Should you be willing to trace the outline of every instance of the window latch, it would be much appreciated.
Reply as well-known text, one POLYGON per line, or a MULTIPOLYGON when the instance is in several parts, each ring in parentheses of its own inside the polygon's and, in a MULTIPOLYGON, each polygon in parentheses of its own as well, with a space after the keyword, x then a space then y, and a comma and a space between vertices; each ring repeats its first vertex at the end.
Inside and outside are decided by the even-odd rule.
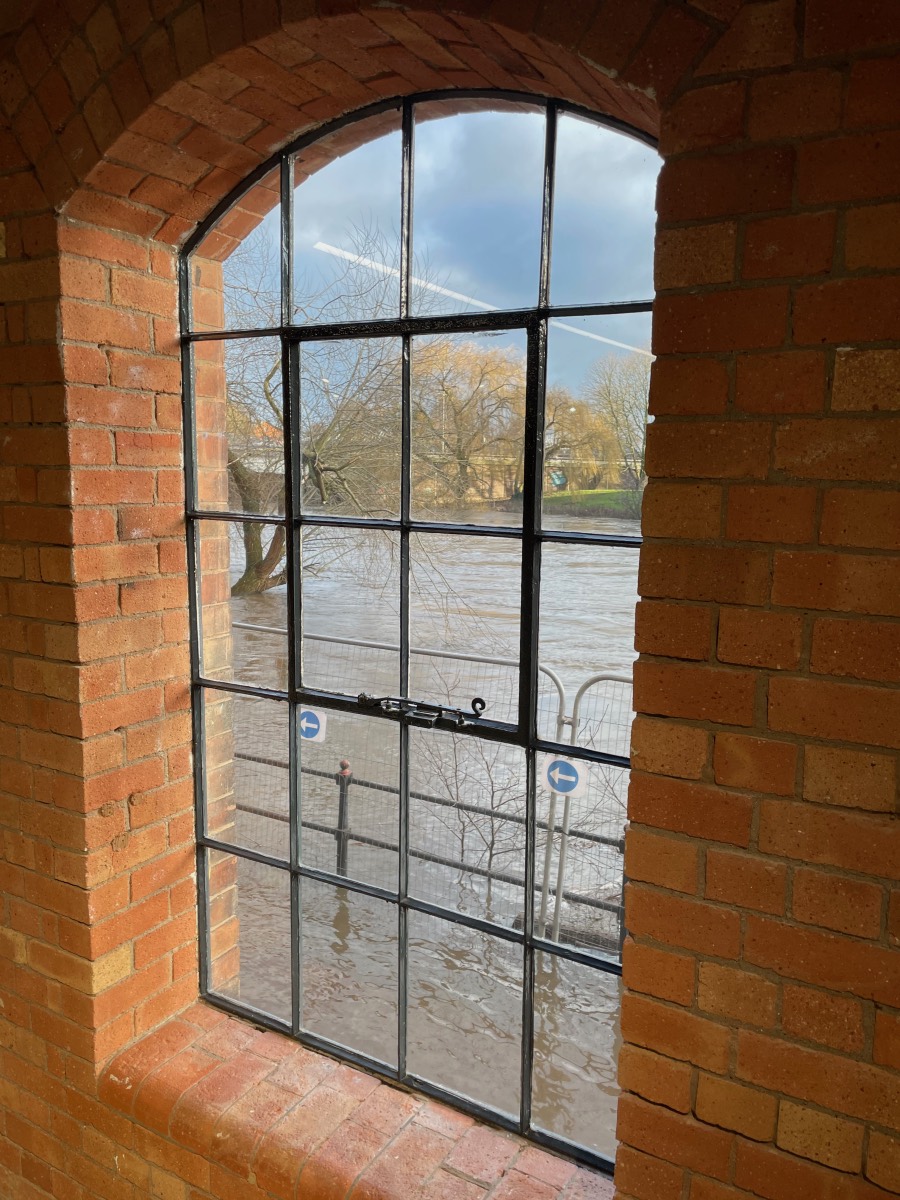
POLYGON ((357 698, 360 705, 366 708, 380 708, 386 712, 402 712, 410 723, 432 729, 439 720, 452 722, 457 728, 462 728, 481 717, 486 707, 486 701, 478 696, 471 700, 471 711, 453 707, 415 700, 408 697, 375 697, 363 692, 357 698))

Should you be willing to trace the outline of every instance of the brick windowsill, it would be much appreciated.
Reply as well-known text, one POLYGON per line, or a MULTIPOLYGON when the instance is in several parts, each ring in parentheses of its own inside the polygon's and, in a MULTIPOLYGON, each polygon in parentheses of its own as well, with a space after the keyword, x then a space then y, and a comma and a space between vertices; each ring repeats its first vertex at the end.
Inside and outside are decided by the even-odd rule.
POLYGON ((485 1200, 612 1200, 614 1189, 610 1179, 537 1148, 520 1137, 499 1132, 445 1106, 385 1084, 366 1073, 309 1050, 280 1034, 265 1032, 200 1002, 121 1053, 103 1071, 99 1098, 141 1126, 210 1162, 214 1194, 266 1195, 283 1200, 485 1200))

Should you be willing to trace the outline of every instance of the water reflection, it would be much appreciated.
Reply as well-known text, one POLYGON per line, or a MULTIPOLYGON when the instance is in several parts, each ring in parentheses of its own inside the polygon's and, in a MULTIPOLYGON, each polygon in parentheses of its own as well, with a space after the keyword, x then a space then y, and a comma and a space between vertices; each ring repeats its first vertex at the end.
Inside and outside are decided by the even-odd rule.
MULTIPOLYGON (((523 752, 458 735, 415 730, 411 739, 410 884, 412 895, 502 926, 520 928, 524 920, 524 850, 525 776, 523 752)), ((409 1071, 496 1109, 515 1114, 519 1106, 523 953, 519 945, 415 912, 410 916, 408 1052, 409 1071)), ((304 878, 301 901, 301 1023, 307 1031, 394 1066, 397 1054, 398 913, 394 904, 304 878)), ((539 1126, 608 1154, 612 1152, 618 997, 616 980, 593 969, 538 955, 535 980, 534 1120, 539 1126)), ((399 747, 395 728, 376 718, 331 713, 325 741, 301 743, 302 861, 328 871, 337 869, 341 792, 335 775, 345 766, 351 775, 347 821, 352 833, 346 867, 349 876, 393 890, 397 882, 399 747)), ((459 662, 413 656, 410 687, 490 695, 495 716, 516 720, 518 597, 499 593, 491 566, 500 543, 493 539, 441 537, 440 581, 422 584, 431 626, 421 634, 461 652, 459 662), (469 648, 501 660, 491 664, 468 662, 463 655, 469 648), (474 628, 484 633, 477 646, 466 640, 474 628)), ((539 887, 547 867, 544 931, 570 943, 617 952, 626 771, 586 764, 587 786, 570 804, 568 851, 561 865, 559 832, 564 806, 542 790, 538 798, 536 865, 539 887)), ((630 676, 637 556, 633 548, 547 546, 545 550, 540 654, 565 689, 568 714, 580 684, 595 673, 630 676)), ((324 570, 304 580, 304 666, 324 686, 337 691, 357 668, 376 686, 396 679, 397 605, 379 570, 366 577, 364 540, 347 531, 338 573, 324 570)), ((287 770, 283 726, 259 703, 233 735, 241 770, 236 773, 236 834, 239 844, 283 856, 287 829, 287 794, 276 778, 287 770), (247 810, 277 807, 277 818, 247 810)), ((271 913, 284 910, 284 874, 247 862, 240 874, 241 973, 226 986, 254 1005, 281 1014, 291 1006, 285 920, 272 931, 271 913)), ((586 692, 578 740, 626 750, 631 696, 626 687, 617 710, 602 689, 586 692)), ((244 629, 235 650, 242 680, 269 682, 283 636, 244 629)), ((232 599, 232 621, 264 628, 283 625, 286 597, 281 589, 232 599)), ((541 713, 547 729, 556 728, 560 691, 545 677, 541 692, 541 713)), ((591 523, 596 532, 634 534, 636 523, 597 517, 591 523)))

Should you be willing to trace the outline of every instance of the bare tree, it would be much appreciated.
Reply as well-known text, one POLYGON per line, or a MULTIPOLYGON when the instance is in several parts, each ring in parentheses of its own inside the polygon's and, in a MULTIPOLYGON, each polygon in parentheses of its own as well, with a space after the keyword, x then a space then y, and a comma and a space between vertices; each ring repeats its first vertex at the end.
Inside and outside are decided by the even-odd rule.
POLYGON ((590 371, 585 390, 585 398, 594 411, 607 422, 614 435, 624 483, 634 492, 636 508, 639 512, 641 495, 646 482, 645 465, 645 453, 650 367, 651 359, 646 355, 634 353, 629 355, 611 354, 597 360, 590 371))

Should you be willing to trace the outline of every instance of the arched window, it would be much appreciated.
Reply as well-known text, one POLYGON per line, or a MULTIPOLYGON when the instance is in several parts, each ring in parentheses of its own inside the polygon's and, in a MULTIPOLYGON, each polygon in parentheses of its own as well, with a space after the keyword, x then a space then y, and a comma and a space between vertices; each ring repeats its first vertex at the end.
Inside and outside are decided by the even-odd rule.
POLYGON ((189 552, 192 572, 202 992, 215 1003, 596 1164, 612 1157, 622 916, 622 855, 631 707, 630 676, 647 388, 656 152, 635 134, 567 105, 516 95, 450 95, 388 102, 301 140, 253 175, 193 236, 182 259, 189 552))

